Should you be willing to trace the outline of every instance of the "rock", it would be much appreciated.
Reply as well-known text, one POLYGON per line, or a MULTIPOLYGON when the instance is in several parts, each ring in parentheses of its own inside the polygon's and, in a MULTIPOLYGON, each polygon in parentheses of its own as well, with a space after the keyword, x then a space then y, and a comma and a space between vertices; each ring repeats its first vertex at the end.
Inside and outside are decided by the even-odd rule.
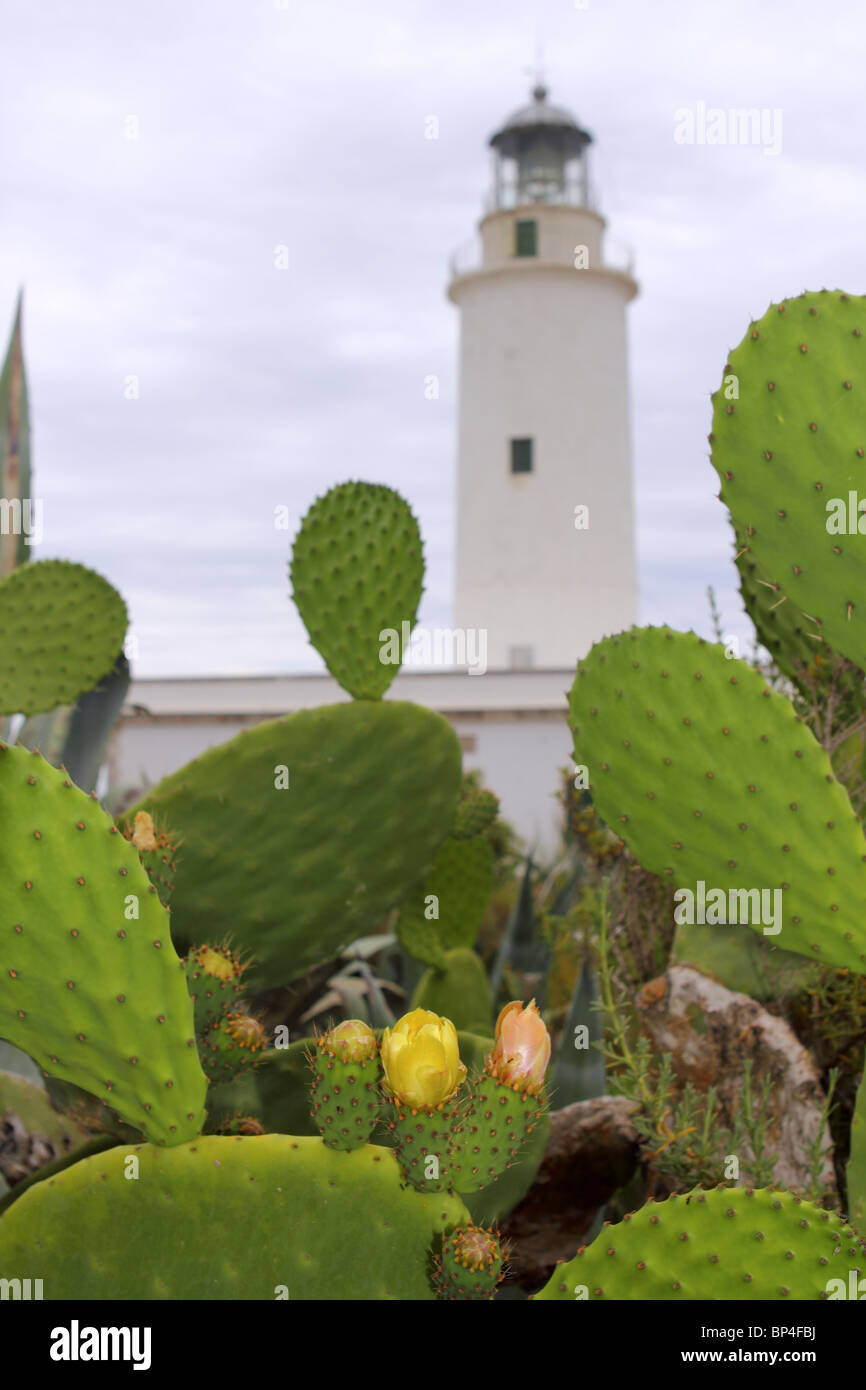
MULTIPOLYGON (((643 1029, 657 1053, 670 1052, 674 1072, 680 1084, 690 1081, 700 1093, 715 1084, 719 1109, 718 1128, 731 1128, 741 1111, 745 1060, 752 1058, 753 1102, 758 1101, 764 1077, 773 1082, 767 1108, 769 1119, 764 1153, 775 1156, 774 1183, 805 1192, 810 1191, 809 1152, 818 1136, 825 1097, 816 1063, 783 1019, 769 1013, 748 995, 735 993, 691 967, 677 965, 643 987, 635 1001, 643 1029)), ((822 1139, 824 1155, 820 1183, 837 1199, 830 1133, 824 1124, 822 1139)), ((741 1183, 750 1180, 751 1151, 746 1143, 739 1154, 741 1183)), ((720 1153, 719 1181, 726 1179, 720 1153)))
POLYGON ((638 1137, 628 1118, 634 1104, 623 1097, 602 1097, 573 1104, 551 1114, 550 1134, 543 1159, 529 1192, 502 1225, 502 1233, 512 1244, 509 1260, 509 1278, 534 1291, 542 1286, 559 1260, 570 1260, 587 1237, 597 1213, 615 1191, 627 1184, 638 1163, 638 1137))

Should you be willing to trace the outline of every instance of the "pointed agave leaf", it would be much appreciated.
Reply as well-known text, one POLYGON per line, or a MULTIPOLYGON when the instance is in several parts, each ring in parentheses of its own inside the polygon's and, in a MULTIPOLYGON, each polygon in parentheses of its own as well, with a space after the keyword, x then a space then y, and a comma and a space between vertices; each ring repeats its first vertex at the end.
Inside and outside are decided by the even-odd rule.
POLYGON ((29 558, 30 550, 21 520, 20 509, 25 499, 29 499, 31 478, 29 412, 28 395, 23 356, 21 324, 22 314, 22 297, 19 293, 11 336, 0 378, 0 505, 0 576, 6 575, 29 558), (17 515, 17 528, 10 525, 10 518, 17 515))
POLYGON ((603 1055, 593 1044, 602 1040, 601 1016, 592 1006, 597 999, 594 975, 589 961, 585 961, 577 982, 552 1075, 551 1086, 553 1101, 558 1110, 575 1102, 589 1100, 605 1094, 605 1067, 603 1055), (587 1028, 586 1046, 579 1046, 578 1029, 587 1028))

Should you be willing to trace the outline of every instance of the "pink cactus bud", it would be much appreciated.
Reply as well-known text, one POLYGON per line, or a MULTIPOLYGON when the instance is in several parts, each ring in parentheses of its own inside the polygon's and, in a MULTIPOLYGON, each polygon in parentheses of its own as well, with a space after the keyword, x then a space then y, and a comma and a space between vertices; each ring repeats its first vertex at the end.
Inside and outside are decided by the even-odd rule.
POLYGON ((551 1052, 550 1036, 533 999, 525 1008, 521 1001, 512 1001, 503 1008, 497 1020, 495 1044, 487 1060, 487 1069, 496 1079, 518 1091, 536 1094, 541 1091, 551 1052))

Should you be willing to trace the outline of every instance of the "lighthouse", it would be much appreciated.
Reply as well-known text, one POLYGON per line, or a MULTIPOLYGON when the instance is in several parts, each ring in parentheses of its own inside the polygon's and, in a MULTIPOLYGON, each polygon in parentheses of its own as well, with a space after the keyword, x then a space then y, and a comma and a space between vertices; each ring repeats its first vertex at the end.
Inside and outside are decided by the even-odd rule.
POLYGON ((480 249, 453 258, 447 294, 460 312, 456 582, 455 621, 458 630, 486 632, 488 669, 570 669, 597 639, 635 623, 637 608, 626 323, 626 306, 638 291, 630 268, 607 263, 604 244, 605 221, 597 209, 589 180, 588 154, 593 137, 538 84, 529 103, 515 112, 491 138, 493 181, 479 225, 480 249))

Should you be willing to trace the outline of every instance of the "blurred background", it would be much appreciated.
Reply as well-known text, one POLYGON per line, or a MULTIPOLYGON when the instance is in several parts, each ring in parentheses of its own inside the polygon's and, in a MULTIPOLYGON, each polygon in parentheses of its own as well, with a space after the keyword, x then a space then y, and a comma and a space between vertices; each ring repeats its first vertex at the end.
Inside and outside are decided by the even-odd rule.
POLYGON ((76 559, 99 569, 124 595, 131 611, 135 676, 273 673, 322 669, 287 598, 287 544, 312 498, 349 476, 388 483, 407 496, 422 524, 428 564, 422 623, 451 622, 455 517, 457 312, 445 297, 449 255, 472 235, 489 181, 487 140, 530 90, 539 60, 552 97, 593 134, 593 179, 612 239, 632 249, 640 293, 628 311, 641 620, 712 632, 705 587, 715 586, 726 632, 749 633, 736 589, 729 526, 706 455, 711 393, 719 385, 725 352, 773 299, 820 287, 861 290, 866 195, 860 106, 866 44, 866 18, 851 4, 819 12, 801 0, 689 4, 551 0, 429 4, 376 0, 363 7, 294 0, 58 4, 3 4, 5 70, 18 76, 0 89, 0 160, 3 169, 0 322, 11 326, 18 287, 24 285, 24 347, 31 401, 35 494, 44 500, 44 539, 33 556, 76 559), (676 110, 700 104, 781 111, 781 148, 676 143, 676 110), (290 531, 274 528, 275 507, 288 508, 290 531), (438 377, 439 398, 424 395, 429 376, 438 377))

